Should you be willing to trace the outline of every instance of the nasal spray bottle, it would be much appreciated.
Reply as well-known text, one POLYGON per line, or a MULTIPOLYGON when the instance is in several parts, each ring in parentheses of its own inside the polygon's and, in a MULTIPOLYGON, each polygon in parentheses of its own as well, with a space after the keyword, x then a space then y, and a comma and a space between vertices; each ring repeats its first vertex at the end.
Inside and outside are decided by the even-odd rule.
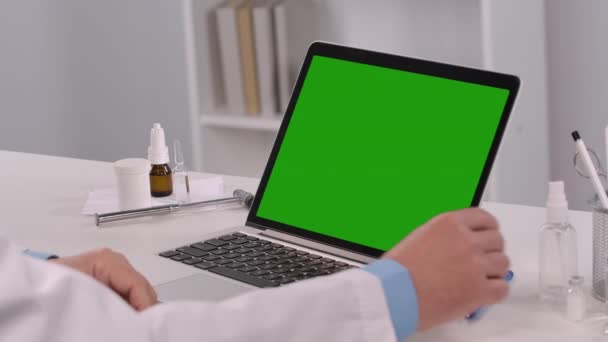
POLYGON ((172 170, 169 165, 169 156, 168 147, 166 144, 164 131, 159 123, 154 123, 150 135, 150 145, 148 148, 148 158, 152 166, 150 173, 150 177, 151 195, 155 197, 163 197, 170 196, 173 192, 172 170))
POLYGON ((547 222, 540 228, 539 261, 539 286, 541 300, 547 303, 560 306, 565 304, 570 279, 578 274, 577 245, 576 231, 568 221, 568 206, 565 194, 563 181, 549 182, 548 200, 546 204, 547 222))

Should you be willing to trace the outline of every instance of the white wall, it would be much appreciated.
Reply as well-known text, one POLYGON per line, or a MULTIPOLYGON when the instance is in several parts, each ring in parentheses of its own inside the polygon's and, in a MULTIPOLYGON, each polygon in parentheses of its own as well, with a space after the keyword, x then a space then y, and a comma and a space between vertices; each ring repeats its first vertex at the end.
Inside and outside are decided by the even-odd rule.
POLYGON ((587 145, 595 149, 605 165, 606 160, 603 136, 604 127, 608 122, 608 107, 606 103, 608 96, 608 47, 606 36, 608 32, 608 22, 605 17, 608 12, 608 2, 601 0, 570 1, 566 0, 547 0, 547 29, 549 81, 550 140, 551 144, 551 178, 555 180, 561 179, 566 182, 566 189, 570 206, 575 209, 590 210, 587 201, 594 193, 588 181, 579 177, 572 168, 572 157, 575 151, 570 132, 576 129, 580 132, 587 145))
POLYGON ((503 202, 533 205, 544 205, 549 174, 548 120, 547 115, 547 81, 545 39, 545 0, 482 0, 482 23, 484 35, 484 68, 517 75, 521 78, 521 88, 513 110, 493 172, 495 194, 493 199, 503 202))
POLYGON ((78 135, 75 121, 76 117, 71 110, 70 100, 74 89, 69 68, 68 42, 65 33, 64 23, 68 18, 62 7, 47 1, 16 1, 0 1, 0 149, 4 149, 63 155, 77 155, 78 145, 73 143, 78 135))
MULTIPOLYGON (((0 148, 112 161, 126 156, 145 156, 149 131, 153 122, 160 121, 166 128, 167 137, 190 141, 185 60, 183 42, 182 5, 180 1, 149 0, 117 0, 95 1, 60 0, 53 1, 37 0, 27 1, 11 0, 0 2, 0 41, 2 52, 0 63, 0 148)), ((187 155, 190 155, 190 144, 185 144, 187 155)))

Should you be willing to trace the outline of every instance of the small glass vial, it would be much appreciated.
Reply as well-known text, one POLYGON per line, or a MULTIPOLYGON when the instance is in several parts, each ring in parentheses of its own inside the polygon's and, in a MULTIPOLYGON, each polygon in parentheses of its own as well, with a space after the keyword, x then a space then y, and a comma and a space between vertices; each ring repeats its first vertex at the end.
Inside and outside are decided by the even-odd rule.
POLYGON ((576 231, 568 221, 568 211, 563 182, 550 182, 549 187, 549 194, 547 202, 547 222, 540 228, 539 247, 539 290, 541 300, 550 304, 562 305, 565 301, 570 278, 578 274, 577 245, 576 231))
POLYGON ((585 293, 583 287, 584 278, 580 276, 572 276, 569 281, 569 286, 567 294, 567 315, 569 320, 576 322, 583 320, 586 312, 586 300, 585 293))
POLYGON ((181 205, 186 204, 191 202, 190 193, 190 189, 188 171, 185 163, 180 141, 175 139, 174 144, 174 158, 175 164, 173 170, 173 180, 174 184, 173 188, 175 195, 177 203, 181 205))

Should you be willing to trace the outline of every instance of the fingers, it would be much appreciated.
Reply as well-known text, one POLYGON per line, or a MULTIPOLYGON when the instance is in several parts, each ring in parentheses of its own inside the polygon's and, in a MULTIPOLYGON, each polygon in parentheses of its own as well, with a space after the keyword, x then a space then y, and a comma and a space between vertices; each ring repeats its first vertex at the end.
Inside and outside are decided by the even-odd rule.
POLYGON ((505 280, 501 279, 489 279, 486 289, 486 304, 495 304, 501 301, 506 298, 509 292, 509 285, 505 280))
POLYGON ((495 218, 485 210, 478 208, 468 208, 460 210, 450 213, 455 215, 457 220, 468 227, 472 230, 476 231, 485 230, 498 230, 498 224, 495 218))
POLYGON ((143 310, 152 305, 156 304, 157 300, 156 294, 147 280, 129 264, 127 260, 122 255, 112 252, 106 252, 103 256, 95 260, 93 271, 93 277, 94 277, 108 286, 127 301, 134 308, 139 311, 143 310))
POLYGON ((506 275, 508 271, 510 266, 510 262, 508 258, 504 253, 500 252, 495 252, 491 253, 485 254, 482 262, 485 273, 488 278, 494 279, 502 279, 506 275))
POLYGON ((483 230, 475 232, 474 238, 479 246, 485 253, 500 252, 504 251, 504 240, 501 234, 496 230, 483 230))

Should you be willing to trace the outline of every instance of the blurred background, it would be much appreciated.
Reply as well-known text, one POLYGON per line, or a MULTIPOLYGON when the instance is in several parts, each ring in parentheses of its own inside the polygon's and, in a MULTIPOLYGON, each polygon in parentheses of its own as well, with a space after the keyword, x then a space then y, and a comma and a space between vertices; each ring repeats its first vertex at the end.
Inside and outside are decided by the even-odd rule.
POLYGON ((588 144, 604 159, 603 127, 608 123, 608 111, 604 103, 608 95, 608 45, 603 35, 608 29, 608 2, 601 0, 373 0, 315 0, 251 1, 246 14, 240 1, 194 0, 111 0, 99 1, 65 0, 4 0, 0 2, 0 149, 108 161, 145 155, 152 122, 161 122, 169 143, 180 138, 192 169, 210 172, 259 177, 279 126, 283 105, 280 92, 293 82, 308 44, 317 39, 359 47, 516 74, 522 79, 522 87, 485 195, 488 200, 543 206, 548 180, 565 180, 571 208, 587 210, 592 191, 587 181, 577 176, 571 164, 574 148, 569 132, 577 128, 588 144), (234 93, 233 63, 249 63, 258 71, 268 67, 272 77, 267 79, 259 72, 257 90, 272 88, 274 97, 259 97, 256 108, 234 106, 234 93), (237 39, 247 35, 255 41, 256 61, 228 52, 243 43, 237 39), (258 55, 265 49, 271 52, 267 60, 258 55), (236 23, 227 22, 226 12, 236 23))

